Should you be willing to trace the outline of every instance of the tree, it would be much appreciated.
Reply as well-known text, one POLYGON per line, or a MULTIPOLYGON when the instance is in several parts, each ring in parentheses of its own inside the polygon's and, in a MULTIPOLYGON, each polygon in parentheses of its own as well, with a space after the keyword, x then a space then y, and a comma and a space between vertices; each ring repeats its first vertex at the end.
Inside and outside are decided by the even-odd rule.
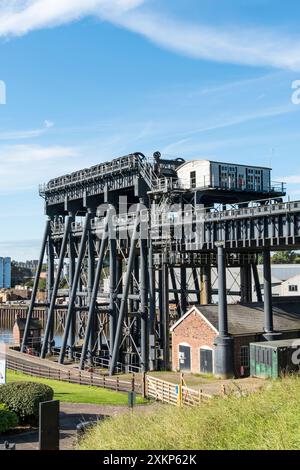
POLYGON ((11 282, 12 286, 17 286, 15 285, 23 284, 28 281, 32 278, 32 274, 31 270, 23 267, 18 266, 18 264, 14 261, 12 261, 11 268, 11 282))
POLYGON ((300 254, 294 251, 280 251, 275 253, 272 257, 272 264, 293 264, 300 263, 300 254))
MULTIPOLYGON (((300 252, 294 251, 288 251, 284 250, 286 251, 279 251, 275 253, 271 256, 271 263, 274 264, 300 264, 300 252)), ((263 264, 263 255, 259 253, 258 258, 258 264, 263 264)))

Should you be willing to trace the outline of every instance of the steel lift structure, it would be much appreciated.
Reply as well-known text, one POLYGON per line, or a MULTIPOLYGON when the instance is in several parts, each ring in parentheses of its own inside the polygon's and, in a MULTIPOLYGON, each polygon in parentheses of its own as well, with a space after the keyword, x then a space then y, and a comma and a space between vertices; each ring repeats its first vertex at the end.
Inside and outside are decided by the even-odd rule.
POLYGON ((170 302, 175 306, 177 317, 183 316, 191 303, 208 304, 212 302, 211 268, 218 267, 219 335, 215 358, 215 370, 220 376, 231 377, 233 368, 231 339, 228 333, 226 268, 233 266, 241 268, 241 302, 252 302, 251 279, 255 283, 257 300, 262 301, 257 265, 258 255, 264 253, 264 278, 265 328, 266 338, 273 338, 277 332, 273 332, 270 251, 300 247, 300 202, 283 202, 284 187, 271 187, 267 193, 256 194, 257 201, 251 191, 237 195, 237 191, 211 187, 188 189, 182 187, 176 173, 177 168, 185 162, 181 159, 165 160, 157 151, 150 162, 141 152, 132 154, 52 180, 40 188, 40 195, 45 199, 46 225, 21 350, 26 352, 30 322, 34 312, 39 280, 45 256, 47 257, 47 300, 45 304, 47 320, 40 352, 42 359, 55 350, 55 312, 65 308, 64 331, 58 359, 60 363, 79 358, 81 370, 90 365, 108 368, 111 374, 121 371, 146 371, 150 369, 168 369, 170 361, 170 302), (58 303, 58 294, 67 268, 68 294, 66 306, 58 303), (109 289, 103 293, 102 287, 105 270, 109 272, 109 289))

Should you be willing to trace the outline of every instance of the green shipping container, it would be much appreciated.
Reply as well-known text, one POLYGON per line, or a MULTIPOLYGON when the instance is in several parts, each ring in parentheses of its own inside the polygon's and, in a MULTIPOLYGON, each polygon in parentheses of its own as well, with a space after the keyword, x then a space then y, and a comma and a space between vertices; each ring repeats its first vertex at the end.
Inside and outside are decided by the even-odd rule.
POLYGON ((280 340, 277 341, 250 343, 250 372, 251 376, 267 378, 277 378, 285 373, 299 371, 300 359, 300 338, 294 338, 296 339, 280 340))

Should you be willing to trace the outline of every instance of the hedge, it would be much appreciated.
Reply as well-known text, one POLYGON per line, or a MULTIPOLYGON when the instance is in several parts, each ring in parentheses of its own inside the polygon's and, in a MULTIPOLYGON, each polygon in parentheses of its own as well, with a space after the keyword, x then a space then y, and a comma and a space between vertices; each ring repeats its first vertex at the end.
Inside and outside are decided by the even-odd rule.
POLYGON ((39 413, 39 403, 45 401, 53 400, 53 389, 47 385, 33 382, 13 382, 0 386, 0 402, 6 405, 9 410, 15 412, 22 422, 37 421, 39 413))
POLYGON ((17 415, 13 412, 8 409, 6 405, 2 404, 0 404, 0 434, 12 429, 17 426, 19 421, 17 415))

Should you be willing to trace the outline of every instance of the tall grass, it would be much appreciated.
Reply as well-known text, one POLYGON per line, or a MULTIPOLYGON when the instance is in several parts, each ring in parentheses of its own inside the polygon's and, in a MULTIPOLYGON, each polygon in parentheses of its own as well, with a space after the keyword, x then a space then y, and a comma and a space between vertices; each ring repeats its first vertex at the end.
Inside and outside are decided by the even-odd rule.
POLYGON ((135 412, 111 418, 99 424, 87 434, 80 444, 80 449, 127 450, 158 450, 233 449, 300 449, 300 378, 294 377, 289 377, 274 382, 267 382, 263 390, 241 398, 232 396, 225 398, 215 398, 208 404, 204 404, 196 408, 185 408, 181 409, 162 405, 157 409, 143 414, 135 412))

